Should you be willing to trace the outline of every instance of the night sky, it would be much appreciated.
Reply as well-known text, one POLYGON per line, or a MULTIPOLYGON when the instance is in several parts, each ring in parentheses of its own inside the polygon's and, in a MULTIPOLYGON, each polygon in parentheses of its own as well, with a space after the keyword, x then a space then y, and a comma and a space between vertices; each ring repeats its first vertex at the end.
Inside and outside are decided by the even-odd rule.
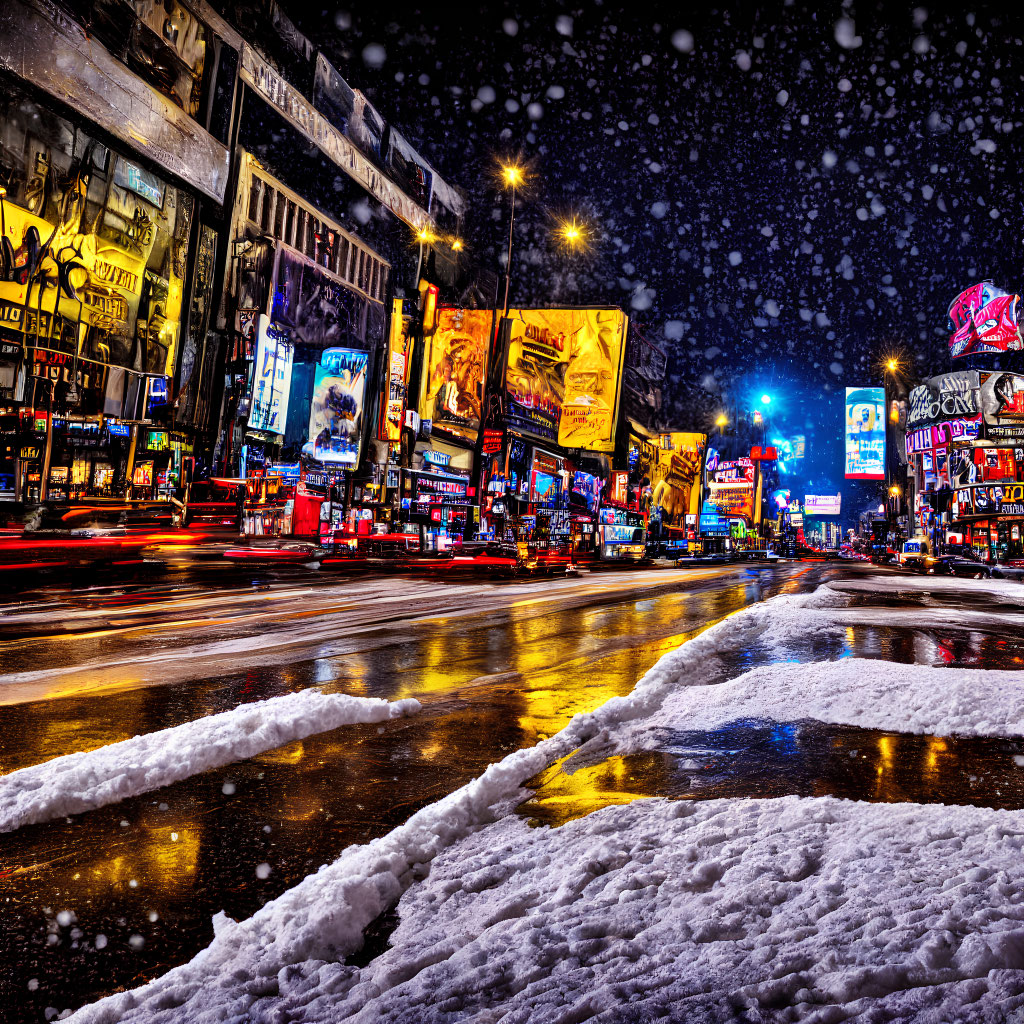
POLYGON ((724 10, 674 4, 556 4, 403 6, 390 3, 313 11, 289 8, 299 25, 448 178, 469 194, 468 243, 480 260, 501 268, 508 212, 493 176, 496 157, 522 154, 533 171, 532 188, 519 205, 512 301, 617 303, 664 340, 670 355, 670 392, 684 416, 684 382, 745 404, 767 387, 777 396, 777 423, 785 432, 808 434, 807 488, 841 484, 840 399, 845 386, 880 383, 879 355, 902 348, 920 377, 949 369, 945 309, 960 289, 984 277, 1012 290, 1020 288, 1020 170, 1024 16, 991 6, 807 3, 735 4, 724 10), (592 226, 591 251, 583 258, 560 253, 555 240, 556 217, 575 211, 592 226))

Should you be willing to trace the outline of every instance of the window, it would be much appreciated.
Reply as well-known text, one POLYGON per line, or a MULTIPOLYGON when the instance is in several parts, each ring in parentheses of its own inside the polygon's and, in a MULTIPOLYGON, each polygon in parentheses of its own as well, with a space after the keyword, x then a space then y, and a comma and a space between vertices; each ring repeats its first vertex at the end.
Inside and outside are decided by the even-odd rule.
POLYGON ((275 190, 269 187, 265 187, 261 212, 260 223, 261 230, 266 233, 270 231, 271 220, 274 203, 275 190))
POLYGON ((276 205, 274 216, 274 229, 273 233, 275 238, 280 239, 284 238, 284 231, 285 209, 288 204, 283 196, 279 196, 276 205))
POLYGON ((305 252, 306 256, 315 262, 316 258, 316 237, 319 231, 319 224, 311 215, 307 220, 305 244, 305 252))
POLYGON ((348 241, 344 236, 340 236, 338 242, 337 264, 336 271, 339 277, 346 279, 347 275, 347 269, 350 247, 348 241))
POLYGON ((289 200, 287 204, 285 224, 284 228, 283 239, 286 243, 291 244, 294 237, 295 216, 296 210, 296 204, 289 200))
POLYGON ((364 254, 364 258, 361 265, 359 279, 358 283, 360 288, 365 292, 369 294, 369 290, 370 268, 372 261, 368 254, 364 254))
POLYGON ((297 249, 301 251, 304 249, 304 243, 307 217, 307 213, 302 207, 298 207, 297 213, 295 235, 291 243, 297 249))
POLYGON ((259 207, 263 184, 259 178, 253 176, 251 181, 248 214, 248 219, 254 223, 259 223, 259 207))

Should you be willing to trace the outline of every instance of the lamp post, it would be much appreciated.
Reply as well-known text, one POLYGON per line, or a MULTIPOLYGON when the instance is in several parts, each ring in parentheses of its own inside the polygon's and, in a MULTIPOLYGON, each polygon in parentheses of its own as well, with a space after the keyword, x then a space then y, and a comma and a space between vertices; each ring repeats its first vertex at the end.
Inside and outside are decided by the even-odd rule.
POLYGON ((882 361, 886 444, 884 457, 885 483, 888 494, 886 517, 892 516, 894 533, 898 536, 899 532, 900 502, 902 491, 895 478, 893 455, 896 430, 898 426, 898 418, 894 421, 890 413, 890 405, 898 383, 902 367, 900 357, 891 354, 882 361))
POLYGON ((514 164, 502 166, 501 173, 504 186, 510 190, 511 198, 511 206, 509 230, 505 282, 505 291, 503 308, 505 317, 508 315, 509 307, 510 276, 513 244, 516 188, 524 182, 524 174, 521 167, 514 164))

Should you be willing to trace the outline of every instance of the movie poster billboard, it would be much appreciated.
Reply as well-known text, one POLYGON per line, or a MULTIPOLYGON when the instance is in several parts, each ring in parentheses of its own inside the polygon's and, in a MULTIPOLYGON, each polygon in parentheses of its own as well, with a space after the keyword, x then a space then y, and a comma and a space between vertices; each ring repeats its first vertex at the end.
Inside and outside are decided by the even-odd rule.
POLYGON ((403 317, 403 300, 393 300, 385 380, 382 396, 379 439, 395 443, 400 441, 405 415, 407 393, 408 361, 410 342, 410 321, 403 317))
POLYGON ((651 468, 652 504, 662 509, 662 521, 670 525, 683 523, 686 514, 697 512, 697 492, 707 439, 703 433, 677 433, 661 434, 655 461, 651 468))
POLYGON ((804 504, 804 511, 807 515, 824 517, 840 515, 841 505, 841 493, 834 495, 805 495, 804 504))
POLYGON ((283 435, 285 431, 292 373, 293 346, 287 330, 274 323, 264 314, 258 316, 257 344, 254 365, 254 374, 248 424, 253 430, 283 435))
POLYGON ((509 352, 505 376, 507 418, 510 428, 569 448, 607 452, 614 451, 614 439, 627 319, 620 309, 598 309, 511 310, 511 326, 509 352))
POLYGON ((948 310, 950 334, 949 344, 951 359, 957 359, 976 353, 999 353, 1024 349, 1018 323, 1019 296, 1002 290, 988 280, 967 288, 953 300, 948 310))
POLYGON ((845 400, 845 479, 881 480, 885 479, 885 393, 882 387, 847 388, 845 400))
POLYGON ((358 465, 360 458, 369 352, 332 347, 322 354, 320 364, 316 367, 309 425, 309 439, 303 447, 303 453, 322 463, 327 463, 340 468, 353 469, 358 465))
POLYGON ((480 428, 487 355, 491 341, 494 315, 492 311, 443 307, 438 310, 436 329, 426 339, 425 380, 420 407, 420 418, 431 420, 431 424, 474 443, 480 428))

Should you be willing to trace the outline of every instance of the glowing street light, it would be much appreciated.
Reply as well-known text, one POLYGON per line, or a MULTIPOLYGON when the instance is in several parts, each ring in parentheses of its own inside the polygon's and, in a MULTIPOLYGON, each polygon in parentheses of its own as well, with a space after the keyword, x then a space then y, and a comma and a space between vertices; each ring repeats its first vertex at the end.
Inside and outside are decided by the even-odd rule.
POLYGON ((501 176, 505 187, 511 190, 511 207, 506 272, 506 280, 504 304, 504 313, 507 317, 509 306, 510 275, 512 256, 516 188, 524 184, 525 176, 522 167, 516 164, 509 164, 501 166, 501 176))
POLYGON ((577 220, 575 216, 571 220, 563 221, 559 226, 558 232, 560 237, 565 245, 570 249, 574 250, 582 248, 586 245, 586 236, 584 228, 577 220))
POLYGON ((451 245, 451 249, 456 252, 459 252, 463 250, 463 243, 461 239, 455 238, 451 245))
POLYGON ((524 173, 521 167, 517 165, 503 165, 501 171, 503 181, 506 187, 514 189, 522 185, 524 178, 524 173))
POLYGON ((719 414, 715 421, 715 425, 721 430, 725 428, 728 424, 728 417, 723 413, 719 414))
POLYGON ((770 395, 766 393, 761 395, 761 403, 766 406, 770 405, 772 399, 770 395))

